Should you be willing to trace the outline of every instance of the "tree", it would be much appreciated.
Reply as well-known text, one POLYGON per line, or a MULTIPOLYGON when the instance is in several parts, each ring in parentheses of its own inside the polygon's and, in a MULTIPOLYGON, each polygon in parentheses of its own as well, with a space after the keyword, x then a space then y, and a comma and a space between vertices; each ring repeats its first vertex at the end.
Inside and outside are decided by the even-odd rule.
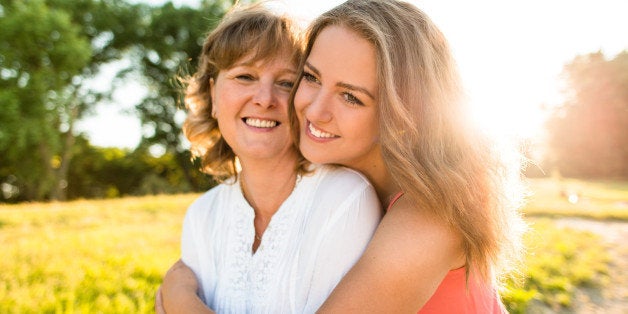
POLYGON ((62 200, 66 198, 69 168, 73 157, 73 145, 75 141, 74 122, 91 113, 97 104, 108 101, 117 85, 115 81, 106 89, 94 89, 86 88, 84 83, 96 77, 104 65, 121 60, 130 48, 136 44, 138 35, 141 31, 141 21, 142 5, 133 5, 121 0, 76 0, 72 1, 56 0, 48 0, 49 5, 69 13, 73 23, 80 26, 81 36, 88 39, 92 48, 92 53, 88 64, 82 68, 81 73, 66 87, 67 95, 66 103, 70 105, 67 111, 62 113, 68 130, 64 134, 64 145, 58 158, 59 162, 55 185, 50 194, 50 198, 62 200))
POLYGON ((145 129, 153 129, 152 134, 146 134, 139 150, 146 153, 151 145, 161 145, 183 171, 187 184, 197 191, 212 183, 205 176, 199 176, 187 150, 181 142, 181 121, 174 118, 181 113, 177 106, 180 102, 180 93, 174 82, 181 68, 195 66, 204 35, 223 15, 230 3, 226 1, 203 1, 200 8, 176 7, 169 3, 157 8, 142 3, 132 4, 122 0, 0 0, 0 101, 3 109, 0 113, 0 183, 7 183, 19 189, 19 200, 65 199, 73 156, 86 150, 76 149, 77 141, 74 122, 93 112, 94 105, 109 101, 116 85, 124 81, 127 74, 142 78, 149 90, 148 96, 137 106, 145 129), (115 82, 108 88, 90 88, 86 83, 98 75, 103 66, 126 58, 135 60, 130 68, 121 70, 115 82))
POLYGON ((607 60, 601 52, 576 57, 572 62, 566 65, 563 72, 569 89, 566 102, 554 112, 548 124, 548 129, 550 136, 551 164, 566 176, 609 178, 628 178, 628 87, 628 52, 624 51, 620 53, 611 60, 607 60))
POLYGON ((55 171, 60 168, 59 154, 62 144, 61 134, 68 131, 69 116, 73 110, 72 103, 66 102, 69 95, 67 88, 77 76, 82 68, 88 64, 91 53, 89 42, 80 35, 80 28, 72 23, 67 12, 48 7, 42 0, 10 1, 0 1, 0 99, 3 109, 0 114, 0 153, 3 163, 1 177, 12 175, 18 178, 19 184, 27 199, 41 199, 53 190, 55 171))
POLYGON ((3 158, 0 170, 0 180, 10 176, 17 179, 17 184, 21 189, 23 198, 31 200, 52 199, 65 199, 68 173, 73 156, 75 137, 74 122, 93 112, 95 104, 108 100, 115 86, 103 89, 89 89, 84 83, 97 76, 102 66, 121 59, 131 47, 135 45, 142 29, 140 16, 142 5, 133 5, 120 0, 45 0, 12 1, 4 0, 0 2, 2 46, 0 50, 1 83, 9 88, 0 95, 3 104, 7 104, 8 110, 0 119, 4 122, 0 128, 0 150, 10 157, 3 158), (18 95, 19 85, 28 81, 29 85, 24 95, 18 95), (31 75, 45 71, 44 75, 31 75), (38 107, 39 111, 27 108, 38 107))
POLYGON ((141 45, 135 53, 141 72, 149 89, 148 95, 137 107, 143 126, 152 131, 144 134, 141 145, 145 147, 156 145, 162 146, 166 152, 173 154, 184 174, 189 185, 197 191, 207 186, 207 178, 196 175, 197 170, 191 161, 191 155, 183 143, 182 134, 182 120, 177 118, 181 116, 182 92, 180 85, 177 81, 177 77, 194 72, 205 36, 217 23, 231 5, 231 1, 216 1, 203 1, 200 8, 181 7, 177 8, 169 2, 160 7, 151 8, 149 24, 141 39, 141 45))

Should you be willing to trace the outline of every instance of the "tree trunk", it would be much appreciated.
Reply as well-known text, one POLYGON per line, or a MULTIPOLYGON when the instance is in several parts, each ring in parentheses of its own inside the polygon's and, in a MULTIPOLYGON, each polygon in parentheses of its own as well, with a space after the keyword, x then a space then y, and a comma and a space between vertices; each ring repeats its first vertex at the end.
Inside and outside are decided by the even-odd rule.
POLYGON ((47 195, 50 195, 52 185, 54 184, 54 176, 55 178, 54 169, 52 162, 53 156, 50 150, 49 144, 43 141, 39 145, 39 150, 42 164, 43 164, 44 173, 43 177, 38 180, 36 185, 35 192, 35 199, 39 201, 44 200, 47 195))
POLYGON ((64 140, 60 165, 55 174, 55 182, 51 194, 51 199, 61 201, 67 200, 67 188, 68 182, 67 180, 69 169, 73 155, 73 147, 75 142, 75 138, 73 131, 74 124, 78 115, 78 105, 74 105, 70 110, 68 120, 69 127, 67 131, 64 135, 64 140))

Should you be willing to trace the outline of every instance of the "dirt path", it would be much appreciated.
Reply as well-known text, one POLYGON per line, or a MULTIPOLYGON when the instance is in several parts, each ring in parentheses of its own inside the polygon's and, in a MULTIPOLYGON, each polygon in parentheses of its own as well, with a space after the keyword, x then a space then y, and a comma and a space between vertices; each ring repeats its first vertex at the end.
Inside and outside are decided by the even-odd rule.
POLYGON ((586 289, 578 291, 572 308, 568 311, 562 313, 624 314, 628 314, 628 222, 615 222, 599 221, 576 218, 560 218, 555 220, 558 226, 562 226, 580 230, 590 231, 601 236, 608 248, 611 259, 609 284, 602 291, 590 289, 586 289))

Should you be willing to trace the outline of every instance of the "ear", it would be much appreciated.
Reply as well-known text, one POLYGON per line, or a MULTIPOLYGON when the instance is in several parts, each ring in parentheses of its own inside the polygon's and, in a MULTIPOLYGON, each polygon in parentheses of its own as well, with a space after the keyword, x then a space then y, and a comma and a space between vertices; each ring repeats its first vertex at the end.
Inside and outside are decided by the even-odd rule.
POLYGON ((216 113, 217 115, 216 109, 217 111, 215 104, 215 82, 213 78, 210 78, 209 82, 210 86, 210 94, 212 110, 211 114, 212 118, 216 119, 216 113))

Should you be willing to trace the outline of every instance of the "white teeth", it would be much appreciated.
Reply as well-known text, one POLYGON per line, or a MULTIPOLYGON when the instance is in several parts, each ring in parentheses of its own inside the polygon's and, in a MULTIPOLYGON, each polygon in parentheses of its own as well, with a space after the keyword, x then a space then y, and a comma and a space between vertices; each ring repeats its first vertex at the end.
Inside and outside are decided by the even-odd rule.
POLYGON ((326 132, 317 129, 310 123, 308 123, 308 127, 311 134, 318 138, 331 138, 336 137, 336 135, 326 132))
POLYGON ((247 125, 259 128, 271 128, 276 126, 277 125, 277 121, 265 120, 250 118, 245 119, 245 121, 247 125))

